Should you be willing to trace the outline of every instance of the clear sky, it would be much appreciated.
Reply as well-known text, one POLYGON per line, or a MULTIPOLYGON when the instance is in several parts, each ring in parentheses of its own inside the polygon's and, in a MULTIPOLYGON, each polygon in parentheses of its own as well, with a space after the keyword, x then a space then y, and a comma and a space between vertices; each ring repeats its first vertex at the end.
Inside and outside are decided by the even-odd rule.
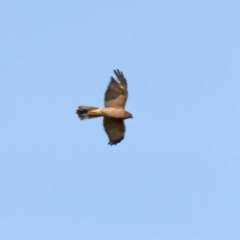
POLYGON ((0 116, 0 145, 1 149, 0 172, 0 239, 5 240, 206 240, 240 240, 240 42, 240 2, 232 0, 132 1, 93 1, 10 1, 0 1, 0 116), (116 146, 109 146, 107 137, 102 127, 102 119, 80 121, 75 112, 78 105, 103 106, 103 95, 115 68, 124 72, 130 86, 127 108, 135 118, 126 121, 127 132, 124 140, 116 146))

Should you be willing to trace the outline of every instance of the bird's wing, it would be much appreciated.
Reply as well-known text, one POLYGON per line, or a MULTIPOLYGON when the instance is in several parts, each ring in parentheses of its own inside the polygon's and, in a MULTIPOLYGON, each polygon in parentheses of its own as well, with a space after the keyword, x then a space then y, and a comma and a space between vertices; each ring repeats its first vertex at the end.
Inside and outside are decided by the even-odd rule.
POLYGON ((111 79, 107 89, 105 93, 104 104, 105 102, 105 107, 109 107, 124 108, 127 100, 128 95, 127 86, 127 82, 123 74, 123 73, 118 70, 114 70, 114 72, 117 78, 117 80, 113 77, 111 77, 111 79))
POLYGON ((123 119, 108 117, 104 117, 103 122, 104 128, 109 138, 109 145, 115 145, 124 139, 125 128, 124 121, 123 119))

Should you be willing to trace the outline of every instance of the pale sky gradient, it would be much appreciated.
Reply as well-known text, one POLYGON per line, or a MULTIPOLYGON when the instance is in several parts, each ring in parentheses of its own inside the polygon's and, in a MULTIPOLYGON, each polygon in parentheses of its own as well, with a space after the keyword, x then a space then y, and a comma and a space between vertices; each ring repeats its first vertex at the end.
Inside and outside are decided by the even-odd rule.
POLYGON ((212 0, 192 1, 188 0, 140 1, 74 1, 4 1, 0 1, 0 57, 1 61, 0 68, 0 143, 1 149, 0 172, 0 239, 5 240, 215 240, 240 240, 240 39, 240 2, 232 0, 212 0), (116 67, 125 73, 129 87, 129 96, 127 108, 135 118, 126 121, 127 130, 125 140, 116 146, 109 146, 107 137, 102 127, 102 119, 80 121, 74 111, 80 105, 103 106, 103 94, 116 67))

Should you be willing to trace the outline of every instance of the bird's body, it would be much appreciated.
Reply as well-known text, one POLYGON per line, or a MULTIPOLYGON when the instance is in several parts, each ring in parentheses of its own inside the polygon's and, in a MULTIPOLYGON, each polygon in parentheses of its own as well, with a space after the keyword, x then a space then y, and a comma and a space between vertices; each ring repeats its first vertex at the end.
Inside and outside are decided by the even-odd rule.
POLYGON ((101 108, 86 106, 79 106, 76 112, 81 120, 94 118, 104 116, 103 124, 106 132, 109 138, 109 144, 114 145, 120 142, 124 138, 125 128, 124 122, 123 120, 128 118, 132 118, 132 114, 125 110, 125 106, 127 99, 128 95, 127 86, 127 82, 122 72, 115 70, 114 72, 117 78, 117 80, 112 77, 111 78, 110 82, 106 91, 104 100, 105 106, 101 108))

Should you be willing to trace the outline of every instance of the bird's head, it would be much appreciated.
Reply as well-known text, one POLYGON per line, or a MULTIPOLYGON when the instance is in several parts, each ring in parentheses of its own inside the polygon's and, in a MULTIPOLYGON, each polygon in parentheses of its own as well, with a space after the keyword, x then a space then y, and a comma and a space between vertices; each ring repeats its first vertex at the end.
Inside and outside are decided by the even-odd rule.
POLYGON ((130 113, 126 111, 125 114, 125 119, 132 118, 133 118, 133 115, 130 113))

